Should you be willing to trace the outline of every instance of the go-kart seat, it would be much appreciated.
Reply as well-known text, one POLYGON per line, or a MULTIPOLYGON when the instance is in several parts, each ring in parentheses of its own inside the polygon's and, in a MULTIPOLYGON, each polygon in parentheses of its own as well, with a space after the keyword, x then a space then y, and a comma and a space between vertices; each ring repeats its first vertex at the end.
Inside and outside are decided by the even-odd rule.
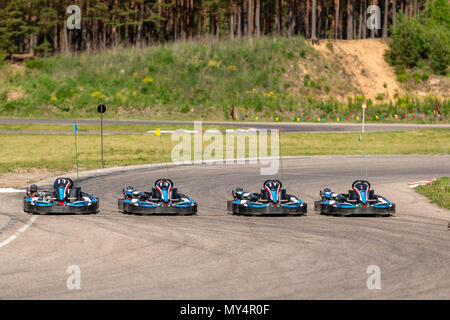
POLYGON ((69 195, 71 194, 71 190, 73 186, 74 185, 72 180, 68 178, 57 178, 54 183, 54 190, 55 198, 59 201, 63 201, 68 200, 69 195))

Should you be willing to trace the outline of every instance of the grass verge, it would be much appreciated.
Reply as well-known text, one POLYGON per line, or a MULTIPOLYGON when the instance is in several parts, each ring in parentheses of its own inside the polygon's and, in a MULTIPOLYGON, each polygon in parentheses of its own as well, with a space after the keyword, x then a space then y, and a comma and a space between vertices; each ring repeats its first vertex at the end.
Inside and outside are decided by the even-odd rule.
POLYGON ((442 177, 430 183, 425 185, 421 185, 415 188, 416 191, 431 200, 431 202, 435 203, 442 207, 450 210, 450 177, 442 177))
MULTIPOLYGON (((281 139, 283 156, 320 155, 361 155, 364 149, 364 154, 369 155, 400 154, 450 154, 450 130, 444 129, 418 130, 368 133, 363 136, 362 146, 358 139, 359 133, 296 133, 282 134, 281 139)), ((0 134, 0 173, 39 169, 67 171, 73 170, 75 161, 74 136, 70 135, 20 134, 0 134)), ((105 136, 104 143, 105 163, 107 167, 128 165, 163 162, 160 138, 152 134, 111 135, 105 136)), ((80 170, 87 170, 101 167, 100 158, 100 135, 78 135, 78 157, 80 170)), ((171 150, 179 141, 171 141, 171 135, 164 133, 161 137, 167 154, 166 158, 171 161, 171 150)), ((204 147, 212 142, 203 142, 204 147)), ((245 149, 248 150, 248 141, 245 149)))

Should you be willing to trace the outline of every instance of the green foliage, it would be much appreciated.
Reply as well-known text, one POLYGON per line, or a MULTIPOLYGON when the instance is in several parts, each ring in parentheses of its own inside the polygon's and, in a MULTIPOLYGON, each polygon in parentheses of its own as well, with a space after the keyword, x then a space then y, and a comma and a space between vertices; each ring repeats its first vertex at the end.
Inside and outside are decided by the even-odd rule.
POLYGON ((0 67, 3 63, 4 65, 4 61, 6 58, 7 52, 4 50, 0 49, 0 67))
POLYGON ((17 0, 11 0, 4 9, 0 10, 0 48, 11 54, 20 50, 32 30, 32 26, 27 22, 25 6, 27 5, 25 1, 17 0))
POLYGON ((386 57, 389 63, 395 65, 405 65, 409 67, 415 67, 421 58, 426 57, 429 45, 426 40, 424 32, 424 28, 417 19, 408 19, 401 12, 398 16, 398 22, 396 27, 392 31, 392 40, 389 45, 389 49, 386 54, 386 57))
POLYGON ((447 34, 445 34, 443 28, 433 28, 436 30, 430 34, 430 65, 433 71, 439 74, 445 75, 447 72, 448 66, 450 63, 450 36, 447 34))
POLYGON ((450 61, 450 3, 446 0, 437 0, 428 3, 428 8, 423 14, 418 17, 408 19, 400 12, 397 26, 392 29, 392 39, 389 45, 389 49, 385 56, 387 61, 392 65, 403 65, 409 67, 424 67, 426 61, 435 73, 446 75, 450 61))
POLYGON ((423 81, 427 81, 429 79, 429 75, 427 73, 423 73, 421 77, 422 82, 423 81))
POLYGON ((414 71, 413 78, 416 84, 419 83, 421 78, 420 73, 419 73, 416 71, 415 73, 414 71))
POLYGON ((376 97, 375 96, 376 100, 382 101, 384 98, 384 94, 382 93, 378 93, 376 97))
POLYGON ((431 18, 431 20, 432 20, 438 24, 447 26, 448 28, 450 25, 450 5, 448 1, 449 0, 436 0, 432 1, 428 1, 427 5, 428 9, 426 10, 425 15, 431 18))
POLYGON ((398 65, 395 67, 395 71, 397 75, 397 80, 401 83, 408 81, 409 81, 411 76, 409 72, 407 72, 405 66, 403 65, 398 65))
POLYGON ((31 59, 29 60, 25 60, 25 64, 26 68, 31 69, 42 69, 44 65, 44 61, 40 59, 31 59))
POLYGON ((415 188, 416 191, 430 199, 432 202, 437 204, 446 209, 450 209, 450 177, 442 177, 428 184, 419 186, 415 188))

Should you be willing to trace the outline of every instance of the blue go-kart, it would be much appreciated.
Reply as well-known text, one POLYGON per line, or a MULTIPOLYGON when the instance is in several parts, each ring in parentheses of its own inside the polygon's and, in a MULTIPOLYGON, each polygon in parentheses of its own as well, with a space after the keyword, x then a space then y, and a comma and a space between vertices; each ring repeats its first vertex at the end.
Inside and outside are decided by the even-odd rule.
POLYGON ((286 189, 282 189, 282 183, 278 180, 268 180, 263 183, 263 188, 260 193, 245 192, 242 188, 237 188, 232 191, 233 200, 229 200, 227 203, 227 209, 231 214, 244 215, 256 215, 279 216, 302 215, 306 214, 307 210, 307 204, 302 201, 299 197, 292 195, 286 193, 286 189))
POLYGON ((171 180, 167 179, 158 179, 150 192, 136 190, 131 186, 130 186, 123 190, 123 198, 118 200, 118 209, 124 213, 143 215, 195 215, 197 212, 197 203, 188 196, 178 192, 171 180))
POLYGON ((80 187, 74 187, 74 184, 72 180, 68 178, 57 178, 54 183, 53 190, 39 190, 36 185, 31 185, 27 190, 24 199, 24 211, 33 214, 91 214, 99 212, 99 199, 88 193, 82 192, 80 187))
POLYGON ((353 215, 358 216, 388 216, 395 213, 395 204, 391 202, 384 197, 374 193, 369 182, 364 180, 357 180, 353 182, 351 190, 348 191, 348 194, 338 193, 333 192, 328 188, 326 188, 320 192, 321 199, 319 201, 315 201, 315 210, 322 214, 329 215, 349 216, 353 215))

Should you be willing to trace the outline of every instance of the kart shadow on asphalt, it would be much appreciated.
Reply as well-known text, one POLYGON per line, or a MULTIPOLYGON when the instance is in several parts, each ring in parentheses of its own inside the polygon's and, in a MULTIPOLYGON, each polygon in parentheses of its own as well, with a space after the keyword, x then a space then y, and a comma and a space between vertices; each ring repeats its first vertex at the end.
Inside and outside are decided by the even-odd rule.
POLYGON ((30 215, 39 216, 93 216, 97 215, 100 211, 89 213, 78 213, 64 212, 60 213, 56 212, 38 213, 34 212, 33 213, 24 211, 26 213, 30 215))
POLYGON ((341 217, 351 217, 376 218, 380 218, 395 217, 395 215, 393 214, 323 214, 319 212, 316 211, 315 213, 322 216, 341 217))
POLYGON ((118 212, 125 215, 136 216, 166 216, 164 217, 173 216, 198 216, 198 214, 196 213, 189 213, 185 214, 175 213, 136 213, 128 212, 116 211, 118 212))

